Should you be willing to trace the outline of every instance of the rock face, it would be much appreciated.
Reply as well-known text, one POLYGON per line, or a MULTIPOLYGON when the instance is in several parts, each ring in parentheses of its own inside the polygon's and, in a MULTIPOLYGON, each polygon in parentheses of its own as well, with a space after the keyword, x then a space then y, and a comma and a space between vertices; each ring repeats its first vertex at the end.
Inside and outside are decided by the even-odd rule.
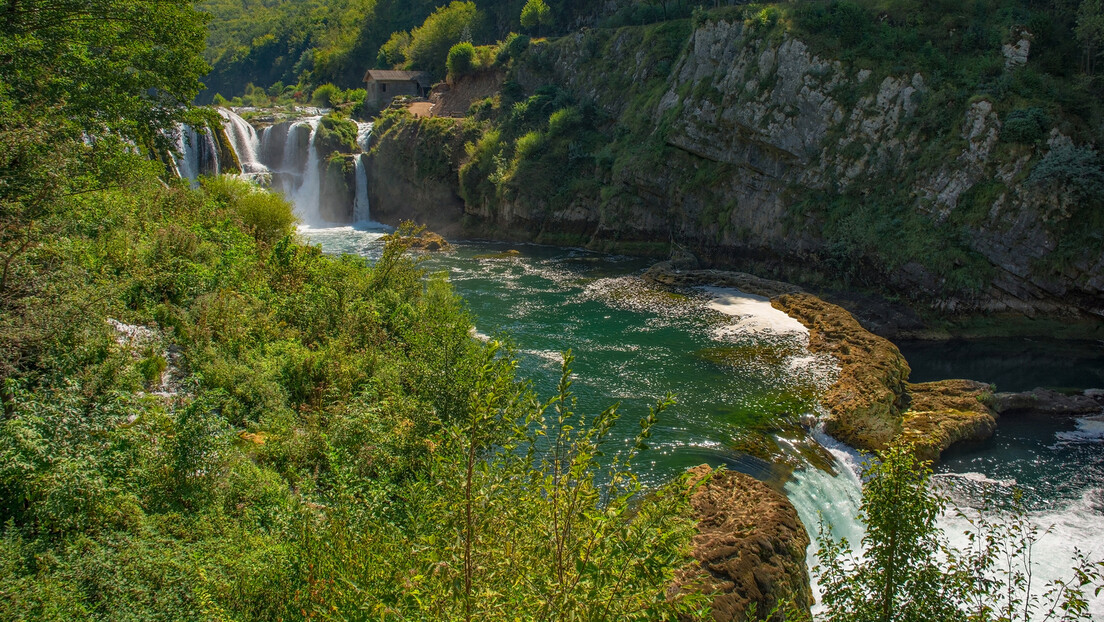
POLYGON ((694 491, 691 501, 698 531, 693 541, 693 557, 698 563, 679 574, 674 589, 699 590, 713 594, 713 621, 745 621, 747 608, 754 602, 760 615, 770 611, 776 603, 791 601, 806 612, 812 600, 805 558, 809 538, 792 504, 781 494, 747 475, 728 471, 712 472, 706 464, 691 469, 691 485, 713 475, 694 491))
MULTIPOLYGON (((741 21, 706 21, 692 27, 688 21, 614 30, 593 29, 534 45, 508 78, 530 92, 545 84, 559 84, 582 102, 595 102, 612 121, 611 136, 643 118, 647 127, 634 140, 662 140, 658 157, 642 157, 624 166, 594 167, 599 192, 581 193, 566 206, 553 208, 539 197, 466 207, 459 198, 457 172, 466 155, 461 151, 444 155, 452 171, 429 184, 411 174, 413 148, 381 149, 374 163, 382 183, 374 183, 373 213, 400 213, 428 200, 458 221, 466 214, 469 232, 502 239, 531 239, 627 250, 623 245, 673 242, 688 248, 707 266, 742 268, 801 283, 836 279, 836 240, 826 237, 823 205, 830 197, 851 202, 886 201, 920 232, 946 226, 959 245, 949 262, 972 286, 948 283, 947 270, 928 262, 925 252, 894 264, 874 253, 844 259, 862 277, 897 295, 940 311, 1078 315, 1104 320, 1104 251, 1098 248, 1059 262, 1060 226, 1075 207, 1068 191, 1047 191, 1024 182, 1033 165, 1060 142, 1021 144, 1003 140, 1000 103, 981 95, 949 106, 939 129, 925 128, 924 105, 939 90, 931 77, 910 70, 880 75, 819 54, 789 33, 764 33, 741 21), (895 180, 893 198, 873 196, 895 180), (980 270, 961 269, 967 259, 980 270)), ((1010 72, 1028 57, 1030 36, 1025 34, 1005 51, 1010 72)), ((855 209, 856 230, 868 224, 862 209, 855 209)), ((397 134, 383 141, 411 139, 397 134)))
POLYGON ((426 135, 431 132, 424 125, 410 119, 382 127, 378 124, 373 133, 373 147, 366 157, 365 167, 368 180, 368 193, 373 219, 396 226, 401 220, 413 220, 447 236, 459 235, 465 205, 459 195, 455 169, 464 150, 464 136, 450 131, 455 123, 449 119, 431 119, 432 124, 447 124, 446 131, 435 133, 432 140, 426 135))

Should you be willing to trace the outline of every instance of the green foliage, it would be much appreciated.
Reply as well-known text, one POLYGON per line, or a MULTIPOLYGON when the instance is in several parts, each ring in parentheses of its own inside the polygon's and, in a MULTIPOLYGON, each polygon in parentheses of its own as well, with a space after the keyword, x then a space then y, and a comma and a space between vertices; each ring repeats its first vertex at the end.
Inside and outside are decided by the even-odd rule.
POLYGON ((315 139, 317 147, 320 153, 329 154, 335 151, 346 154, 358 152, 357 138, 358 130, 356 123, 339 113, 332 113, 324 116, 320 119, 315 139))
POLYGON ((311 95, 311 103, 316 106, 325 107, 331 107, 335 102, 335 94, 339 93, 340 89, 331 83, 327 83, 316 88, 311 95))
POLYGON ((447 58, 450 48, 463 40, 466 35, 469 39, 476 33, 481 33, 485 17, 476 7, 475 2, 455 0, 446 7, 442 7, 429 16, 422 25, 412 30, 410 43, 404 51, 408 67, 428 71, 437 75, 445 75, 447 58))
POLYGON ((469 42, 461 42, 451 47, 448 53, 447 60, 447 71, 450 79, 455 79, 470 73, 474 67, 475 47, 469 42))
POLYGON ((390 37, 379 49, 376 66, 379 68, 391 69, 402 65, 407 59, 405 51, 410 46, 411 36, 409 32, 403 31, 393 33, 390 37))
POLYGON ((1097 202, 1104 194, 1104 164, 1096 151, 1090 147, 1079 147, 1069 144, 1056 147, 1048 152, 1046 156, 1035 165, 1028 179, 1029 183, 1053 189, 1066 189, 1074 194, 1081 201, 1097 202))
POLYGON ((861 560, 854 557, 845 540, 835 542, 828 536, 822 536, 819 557, 822 561, 821 578, 823 603, 831 612, 827 619, 832 621, 863 620, 955 620, 957 595, 943 576, 939 555, 946 547, 935 521, 945 504, 943 499, 930 493, 928 487, 931 472, 926 464, 920 464, 906 447, 892 447, 881 454, 879 462, 868 464, 860 518, 866 529, 861 560))
POLYGON ((827 621, 852 621, 935 620, 971 622, 1030 620, 1036 612, 1046 614, 1048 619, 1068 621, 1090 619, 1084 591, 1104 586, 1104 562, 1089 560, 1079 552, 1070 579, 1059 579, 1045 586, 1040 594, 1031 583, 1031 546, 1044 534, 1027 519, 1021 505, 1016 500, 1009 515, 990 520, 980 516, 966 517, 972 529, 967 533, 969 546, 965 551, 952 548, 934 521, 946 508, 946 500, 931 489, 931 468, 915 459, 911 446, 893 446, 878 455, 878 460, 866 463, 860 519, 866 527, 861 556, 855 554, 846 539, 837 541, 821 526, 818 569, 827 621))
POLYGON ((553 24, 553 18, 551 8, 542 0, 527 0, 520 13, 520 23, 522 27, 531 30, 538 29, 543 26, 547 26, 553 24))
POLYGON ((471 393, 468 417, 438 432, 426 479, 412 479, 377 492, 359 491, 372 497, 385 491, 397 504, 394 513, 411 517, 404 531, 363 513, 341 515, 328 532, 311 544, 319 578, 327 578, 315 600, 317 611, 332 608, 344 616, 367 606, 373 614, 408 617, 420 614, 440 619, 494 619, 499 618, 658 619, 700 605, 700 597, 683 596, 669 600, 664 593, 672 571, 683 558, 691 531, 686 516, 686 498, 674 484, 633 507, 641 488, 629 469, 661 411, 671 404, 663 399, 643 420, 634 448, 602 457, 609 448, 609 433, 618 416, 615 406, 589 418, 575 413, 570 387, 570 355, 566 355, 558 394, 543 405, 498 391, 491 375, 471 393))
POLYGON ((1104 52, 1104 3, 1100 0, 1082 0, 1078 9, 1075 33, 1084 50, 1083 66, 1085 71, 1091 75, 1095 72, 1097 58, 1104 52))
POLYGON ((500 64, 504 64, 509 60, 518 58, 529 48, 530 40, 528 36, 515 33, 510 33, 500 45, 496 60, 500 64))
POLYGON ((293 233, 297 219, 293 213, 293 207, 288 200, 280 195, 262 190, 250 182, 230 176, 204 178, 201 182, 205 191, 215 200, 229 210, 242 230, 250 234, 261 244, 269 246, 293 233))
POLYGON ((1030 107, 1013 110, 1006 115, 1001 132, 1001 139, 1010 142, 1030 144, 1038 141, 1044 137, 1049 130, 1051 121, 1045 110, 1037 107, 1030 107))

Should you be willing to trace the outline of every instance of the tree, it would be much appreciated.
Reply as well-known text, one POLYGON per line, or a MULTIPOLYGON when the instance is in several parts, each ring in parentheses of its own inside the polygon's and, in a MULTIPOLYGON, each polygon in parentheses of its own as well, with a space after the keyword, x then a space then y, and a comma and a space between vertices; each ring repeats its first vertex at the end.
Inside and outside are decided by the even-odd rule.
POLYGON ((911 445, 897 445, 879 454, 877 461, 867 462, 860 518, 866 528, 861 555, 854 554, 846 540, 834 541, 829 530, 821 529, 818 573, 823 591, 822 600, 828 611, 824 619, 833 622, 885 622, 923 620, 954 622, 1030 622, 1036 612, 1048 614, 1047 618, 1066 622, 1091 619, 1084 591, 1103 584, 1104 562, 1089 560, 1078 552, 1072 579, 1051 581, 1040 594, 1031 591, 1031 549, 1041 530, 1029 522, 1021 505, 1014 507, 1011 513, 991 520, 984 517, 971 518, 970 549, 963 551, 951 547, 935 520, 946 508, 946 500, 931 489, 929 465, 916 459, 911 445))
POLYGON ((540 34, 540 27, 551 25, 553 21, 551 10, 549 6, 542 0, 528 0, 522 9, 520 16, 520 22, 523 27, 530 30, 536 29, 538 37, 540 34))
POLYGON ((822 535, 820 556, 824 603, 831 612, 827 618, 832 621, 956 620, 954 585, 944 580, 937 555, 948 548, 935 522, 944 505, 943 499, 930 493, 928 483, 931 472, 927 465, 917 461, 908 448, 897 446, 886 450, 877 462, 870 465, 863 491, 860 519, 865 526, 863 559, 855 559, 845 539, 837 543, 822 535))
POLYGON ((16 374, 38 344, 66 327, 69 312, 81 313, 81 306, 66 309, 65 296, 43 298, 44 288, 58 288, 49 278, 51 262, 36 265, 30 260, 49 229, 60 199, 89 189, 123 184, 146 162, 133 147, 167 149, 166 132, 182 121, 198 122, 207 117, 189 107, 201 87, 200 78, 209 68, 201 57, 206 35, 206 16, 187 2, 165 2, 161 0, 59 0, 52 2, 7 2, 0 27, 0 305, 0 397, 10 414, 10 393, 6 381, 16 374))
POLYGON ((1097 57, 1104 52, 1104 0, 1082 0, 1078 12, 1075 33, 1082 44, 1084 51, 1084 68, 1087 74, 1093 75, 1097 57))
POLYGON ((410 34, 410 42, 404 51, 409 67, 424 70, 440 76, 445 74, 447 55, 452 46, 464 40, 465 34, 481 33, 484 15, 478 11, 474 2, 463 2, 455 0, 446 7, 440 8, 428 17, 421 26, 412 30, 410 34))

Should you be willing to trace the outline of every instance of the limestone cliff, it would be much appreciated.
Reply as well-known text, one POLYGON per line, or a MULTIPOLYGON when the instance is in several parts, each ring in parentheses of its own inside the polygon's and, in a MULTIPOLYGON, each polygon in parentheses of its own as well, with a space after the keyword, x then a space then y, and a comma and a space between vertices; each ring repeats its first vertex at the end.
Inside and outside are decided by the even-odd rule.
MULTIPOLYGON (((1073 144, 1057 129, 1033 142, 1003 131, 1014 112, 988 94, 949 97, 937 78, 908 68, 907 58, 894 68, 875 70, 816 54, 811 46, 784 28, 763 28, 741 20, 709 19, 611 30, 593 29, 534 45, 512 68, 507 84, 531 94, 549 83, 566 90, 579 106, 590 102, 600 110, 592 130, 604 136, 605 146, 587 150, 583 139, 571 138, 556 181, 526 177, 525 157, 548 157, 543 153, 517 155, 508 144, 497 155, 516 162, 487 172, 499 189, 463 206, 468 230, 487 236, 555 240, 557 232, 591 247, 677 242, 712 266, 743 268, 797 282, 872 286, 939 311, 1077 315, 1104 319, 1104 245, 1076 228, 1086 204, 1066 185, 1029 183, 1032 173, 1048 154, 1073 144), (557 200, 552 191, 570 185, 573 190, 557 200)), ((399 179, 410 179, 410 162, 383 162, 386 150, 410 153, 416 145, 385 147, 385 141, 414 138, 409 132, 382 138, 378 161, 399 179)), ((442 198, 455 214, 461 183, 445 174, 427 199, 442 198)), ((1031 51, 1015 42, 1003 71, 1011 78, 1031 51)), ((456 176, 471 153, 454 150, 445 156, 456 176)), ((382 196, 373 208, 398 214, 405 208, 382 196)), ((485 131, 498 126, 493 120, 478 126, 485 131)), ((537 138, 555 134, 549 124, 537 138)))

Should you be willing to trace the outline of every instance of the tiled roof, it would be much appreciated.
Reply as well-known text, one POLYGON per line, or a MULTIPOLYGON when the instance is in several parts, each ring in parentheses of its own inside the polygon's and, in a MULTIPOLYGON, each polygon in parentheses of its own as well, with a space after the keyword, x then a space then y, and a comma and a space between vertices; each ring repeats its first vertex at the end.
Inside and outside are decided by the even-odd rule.
POLYGON ((428 81, 428 73, 417 71, 407 71, 371 69, 365 73, 364 82, 370 79, 378 81, 415 81, 420 83, 428 81))

